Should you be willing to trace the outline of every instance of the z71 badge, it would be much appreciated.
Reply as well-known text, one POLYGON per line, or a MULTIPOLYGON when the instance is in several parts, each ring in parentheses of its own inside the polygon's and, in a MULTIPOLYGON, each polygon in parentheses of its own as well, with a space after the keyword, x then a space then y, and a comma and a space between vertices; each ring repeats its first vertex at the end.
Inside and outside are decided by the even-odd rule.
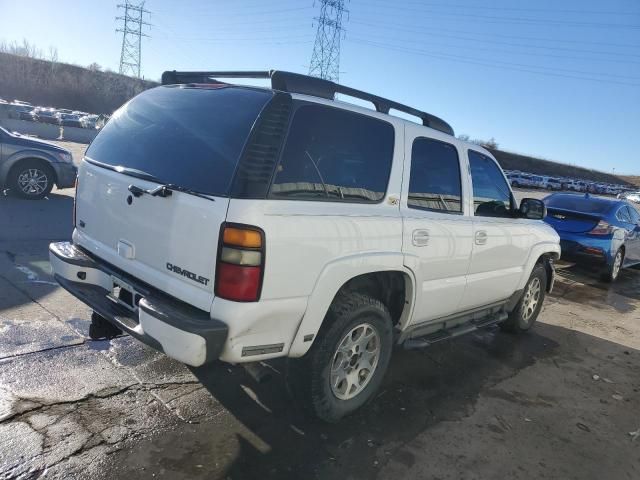
POLYGON ((177 274, 204 285, 208 285, 210 279, 206 278, 207 277, 200 276, 194 273, 184 269, 171 263, 167 262, 166 265, 167 270, 171 271, 177 274))

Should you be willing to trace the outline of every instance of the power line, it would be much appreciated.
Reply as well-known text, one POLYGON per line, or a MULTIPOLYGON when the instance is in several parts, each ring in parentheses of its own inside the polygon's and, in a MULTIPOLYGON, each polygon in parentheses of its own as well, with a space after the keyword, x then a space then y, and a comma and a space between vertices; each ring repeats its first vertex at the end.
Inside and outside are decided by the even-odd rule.
MULTIPOLYGON (((444 47, 463 48, 466 50, 473 50, 508 54, 515 55, 523 53, 527 55, 539 57, 561 58, 571 60, 618 63, 627 64, 640 64, 640 55, 614 52, 605 52, 593 50, 584 50, 572 48, 554 47, 543 45, 535 45, 524 43, 520 43, 502 42, 494 40, 487 40, 476 38, 457 35, 451 35, 439 33, 433 33, 424 29, 420 30, 414 30, 406 28, 394 28, 393 25, 385 25, 388 29, 400 31, 414 35, 456 40, 485 43, 507 47, 514 49, 525 49, 544 50, 545 52, 525 51, 499 49, 466 44, 458 45, 443 43, 436 43, 429 41, 429 46, 435 45, 444 47), (561 55, 553 53, 545 53, 547 52, 557 52, 582 53, 596 55, 602 55, 605 57, 594 57, 567 55, 568 54, 561 55), (621 58, 610 58, 613 56, 621 58), (632 60, 628 57, 634 57, 632 60)), ((359 22, 354 20, 353 23, 367 27, 378 28, 383 25, 364 22, 359 22)), ((415 42, 416 40, 412 38, 406 39, 407 38, 394 37, 395 40, 400 41, 415 42)), ((368 35, 369 31, 361 31, 362 35, 368 35)))
MULTIPOLYGON (((584 10, 568 9, 549 9, 539 8, 517 7, 492 6, 482 5, 476 5, 448 3, 421 2, 405 2, 404 5, 413 5, 423 7, 423 6, 441 8, 439 7, 470 10, 482 10, 536 12, 556 14, 561 13, 592 15, 610 15, 627 16, 640 15, 640 10, 635 12, 621 11, 584 10)), ((367 0, 367 4, 376 3, 376 0, 367 0)), ((380 3, 387 3, 385 2, 377 2, 380 3)))
MULTIPOLYGON (((469 37, 465 35, 483 35, 478 33, 447 29, 435 28, 429 27, 429 29, 421 28, 413 28, 409 26, 385 22, 384 24, 380 23, 358 21, 354 19, 350 22, 360 25, 377 29, 383 27, 393 30, 430 36, 447 38, 500 45, 512 47, 521 47, 546 50, 555 51, 561 51, 611 56, 620 56, 625 58, 632 57, 640 57, 640 54, 634 54, 622 52, 617 52, 571 48, 558 46, 536 45, 525 43, 517 43, 469 37), (462 33, 464 36, 439 33, 432 32, 447 32, 462 33)), ((519 39, 520 38, 542 41, 549 41, 535 37, 525 37, 502 35, 497 35, 498 37, 519 39)))
POLYGON ((141 76, 141 43, 142 37, 149 37, 141 31, 143 25, 149 26, 151 25, 143 20, 144 14, 150 12, 144 9, 145 0, 138 4, 134 4, 129 0, 125 0, 125 4, 120 4, 116 6, 120 9, 124 9, 124 16, 115 17, 123 22, 122 27, 115 31, 123 33, 120 61, 119 68, 119 73, 124 75, 128 74, 140 78, 141 76))
POLYGON ((592 81, 604 83, 615 84, 637 87, 640 87, 640 79, 632 77, 610 76, 632 80, 630 81, 623 81, 607 78, 598 78, 584 75, 593 75, 606 76, 606 74, 565 69, 549 69, 539 66, 497 61, 488 61, 475 59, 475 58, 409 48, 372 41, 349 38, 350 42, 358 43, 399 52, 469 64, 479 65, 488 67, 543 75, 592 81), (572 72, 578 73, 575 76, 572 72))
MULTIPOLYGON (((480 18, 485 23, 511 24, 518 25, 542 25, 546 26, 579 27, 617 28, 640 29, 640 25, 634 24, 593 22, 562 20, 539 18, 515 17, 510 17, 458 12, 445 12, 434 10, 428 10, 416 8, 409 8, 396 5, 379 5, 362 4, 367 11, 371 11, 371 8, 390 8, 394 10, 399 10, 422 13, 432 16, 456 17, 450 20, 460 21, 465 20, 472 21, 480 18)), ((391 13, 386 13, 384 15, 394 15, 391 13)))
POLYGON ((317 32, 309 70, 309 74, 325 79, 333 80, 337 82, 339 78, 340 44, 344 29, 342 25, 343 16, 346 11, 344 4, 345 0, 320 0, 320 16, 315 19, 317 23, 317 32))

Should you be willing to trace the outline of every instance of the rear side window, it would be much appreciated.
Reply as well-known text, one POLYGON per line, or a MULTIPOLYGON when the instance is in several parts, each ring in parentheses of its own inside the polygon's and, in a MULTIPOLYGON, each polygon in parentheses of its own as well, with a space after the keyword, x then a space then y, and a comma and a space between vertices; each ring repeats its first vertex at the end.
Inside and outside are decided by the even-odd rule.
POLYGON ((306 104, 299 107, 295 112, 281 159, 277 167, 271 190, 271 198, 304 199, 326 201, 363 202, 373 203, 381 201, 385 194, 389 178, 394 148, 394 129, 391 124, 368 116, 326 106, 306 104))
POLYGON ((627 223, 632 223, 631 216, 631 214, 627 206, 622 206, 618 211, 616 215, 617 219, 620 221, 627 223))
POLYGON ((640 223, 640 215, 636 209, 632 206, 627 206, 628 209, 630 214, 631 219, 631 223, 638 224, 640 223))
POLYGON ((91 144, 86 154, 89 159, 115 167, 120 166, 139 170, 152 175, 164 183, 173 183, 206 194, 225 196, 242 150, 251 129, 262 109, 272 97, 272 92, 235 87, 215 88, 159 87, 142 93, 117 110, 91 144))
POLYGON ((511 200, 511 193, 507 183, 504 178, 502 172, 495 162, 487 156, 469 149, 468 154, 471 171, 473 188, 475 215, 479 216, 500 217, 511 216, 512 205, 511 200))
POLYGON ((412 208, 449 213, 462 213, 460 168, 458 154, 456 148, 451 144, 427 138, 418 138, 413 142, 412 151, 409 192, 408 197, 408 206, 412 208))

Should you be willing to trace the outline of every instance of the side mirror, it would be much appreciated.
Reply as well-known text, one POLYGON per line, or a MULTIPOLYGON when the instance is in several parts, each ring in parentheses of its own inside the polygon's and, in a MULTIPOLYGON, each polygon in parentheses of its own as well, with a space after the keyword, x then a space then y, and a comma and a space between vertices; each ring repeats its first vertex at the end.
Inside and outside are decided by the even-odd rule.
POLYGON ((531 219, 536 220, 542 220, 546 216, 547 212, 545 204, 541 200, 532 198, 523 198, 520 204, 519 211, 519 215, 523 218, 531 219))

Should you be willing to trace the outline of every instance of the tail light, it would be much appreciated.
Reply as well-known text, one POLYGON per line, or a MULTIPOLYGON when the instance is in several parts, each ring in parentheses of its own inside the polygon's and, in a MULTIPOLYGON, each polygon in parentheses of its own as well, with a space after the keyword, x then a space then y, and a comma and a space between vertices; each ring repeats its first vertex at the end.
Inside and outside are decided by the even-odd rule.
POLYGON ((594 229, 589 232, 592 235, 600 235, 602 236, 611 234, 613 231, 613 227, 607 222, 603 220, 600 220, 594 229))
POLYGON ((260 228, 242 225, 223 224, 220 237, 220 244, 218 252, 215 288, 215 295, 233 301, 250 302, 259 300, 264 269, 265 244, 264 239, 264 233, 260 228))

